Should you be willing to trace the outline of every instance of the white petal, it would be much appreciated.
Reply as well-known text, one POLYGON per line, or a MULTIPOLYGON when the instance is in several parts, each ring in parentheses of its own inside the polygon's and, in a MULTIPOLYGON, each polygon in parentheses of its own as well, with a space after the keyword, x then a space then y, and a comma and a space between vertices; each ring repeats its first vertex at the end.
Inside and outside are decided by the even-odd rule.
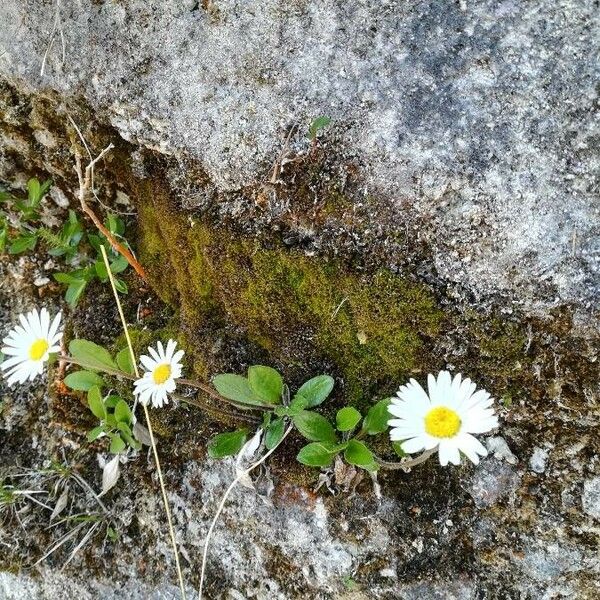
POLYGON ((50 326, 50 317, 48 311, 44 308, 43 308, 40 315, 40 324, 42 335, 42 337, 48 337, 50 326))
POLYGON ((156 362, 146 355, 141 355, 140 357, 140 361, 145 370, 149 371, 153 371, 157 364, 156 362))
POLYGON ((180 362, 183 357, 185 353, 183 350, 176 351, 172 358, 172 363, 177 364, 175 363, 180 363, 180 362))
POLYGON ((402 450, 407 453, 415 453, 420 451, 424 449, 424 441, 422 437, 416 437, 406 441, 401 444, 402 450))
POLYGON ((487 450, 475 437, 467 433, 465 433, 458 436, 456 442, 459 449, 462 452, 475 464, 479 464, 479 455, 483 456, 487 456, 487 450))
POLYGON ((483 390, 478 390, 467 399, 461 402, 461 407, 465 410, 469 410, 483 403, 489 399, 490 395, 487 391, 483 390))
POLYGON ((463 431, 466 433, 473 433, 477 434, 486 433, 499 426, 498 417, 490 417, 480 421, 470 421, 464 424, 463 431))
POLYGON ((165 356, 166 356, 167 361, 171 361, 177 344, 174 340, 170 339, 169 339, 167 343, 166 352, 165 356))
POLYGON ((19 356, 14 356, 10 358, 3 361, 0 366, 1 369, 4 370, 19 364, 23 362, 23 358, 19 356))
POLYGON ((441 466, 446 466, 450 462, 456 465, 460 464, 460 454, 458 449, 456 445, 453 440, 445 439, 440 441, 439 450, 439 458, 441 466))
POLYGON ((150 347, 148 347, 148 350, 151 356, 156 362, 158 364, 162 362, 163 362, 160 355, 157 352, 154 348, 150 347))
POLYGON ((145 388, 139 395, 139 400, 141 404, 146 405, 147 405, 151 397, 153 392, 152 388, 145 388))
POLYGON ((59 332, 59 328, 62 317, 62 313, 59 311, 53 320, 51 326, 50 324, 49 333, 49 337, 53 337, 59 334, 62 338, 62 332, 59 332))

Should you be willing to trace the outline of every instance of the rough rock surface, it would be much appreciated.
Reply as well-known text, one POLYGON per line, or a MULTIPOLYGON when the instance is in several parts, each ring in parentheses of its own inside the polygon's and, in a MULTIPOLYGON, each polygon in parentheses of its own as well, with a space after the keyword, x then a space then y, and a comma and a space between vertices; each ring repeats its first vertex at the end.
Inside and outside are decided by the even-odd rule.
MULTIPOLYGON (((110 121, 124 138, 174 156, 186 152, 201 163, 215 189, 225 191, 266 181, 289 128, 296 124, 304 133, 314 116, 331 115, 336 157, 359 166, 361 184, 354 199, 374 196, 394 209, 394 218, 384 226, 389 231, 404 229, 432 245, 434 263, 442 278, 478 294, 506 292, 511 300, 530 309, 548 308, 562 301, 575 301, 587 316, 599 304, 600 222, 597 199, 598 145, 597 94, 593 31, 599 20, 595 5, 585 1, 529 3, 507 1, 420 1, 344 2, 340 0, 193 1, 155 0, 45 2, 6 0, 0 8, 0 74, 34 91, 52 87, 65 95, 82 95, 110 121)), ((293 142, 306 145, 303 133, 293 142)))
MULTIPOLYGON (((306 257, 359 255, 400 273, 404 268, 435 291, 435 316, 407 327, 419 379, 426 364, 475 372, 498 400, 502 429, 486 440, 490 456, 480 464, 442 470, 433 460, 407 474, 381 473, 382 498, 377 498, 367 477, 354 491, 334 485, 313 493, 317 475, 290 469, 299 439, 258 478, 256 492, 240 488, 232 496, 217 528, 208 565, 207 598, 429 599, 598 598, 600 567, 597 551, 599 480, 598 348, 593 342, 600 292, 598 172, 597 66, 593 59, 598 12, 593 2, 444 1, 240 0, 2 0, 0 10, 0 182, 19 188, 30 174, 53 176, 51 219, 75 203, 67 114, 72 115, 96 150, 114 140, 117 159, 98 170, 98 191, 116 206, 130 210, 129 191, 140 214, 153 203, 142 183, 158 178, 151 165, 162 160, 165 185, 179 211, 157 213, 180 263, 159 263, 159 279, 182 267, 191 292, 173 301, 200 305, 205 291, 192 275, 206 268, 202 257, 187 250, 192 240, 204 246, 201 218, 208 213, 218 237, 235 220, 235 241, 262 237, 256 246, 215 245, 213 258, 248 250, 277 272, 296 269, 310 281, 335 287, 306 257), (334 229, 312 214, 339 210, 322 204, 323 180, 330 178, 343 211, 334 229), (305 135, 310 121, 321 114, 334 119, 313 150, 305 135), (587 338, 583 343, 572 332, 571 311, 587 338), (438 306, 448 311, 438 337, 438 306), (187 231, 174 227, 173 218, 190 225, 187 231), (278 159, 283 171, 271 181, 278 159)), ((90 598, 172 600, 178 590, 151 458, 142 452, 124 466, 120 483, 105 499, 120 535, 116 544, 98 535, 59 573, 75 543, 67 544, 35 569, 29 569, 57 539, 48 532, 48 510, 23 502, 27 536, 3 512, 0 523, 0 599, 90 598)), ((82 445, 90 416, 75 402, 31 385, 16 393, 0 386, 0 474, 30 468, 29 486, 43 485, 38 472, 52 460, 72 465, 98 490, 100 476, 95 453, 82 445)), ((178 405, 157 422, 186 578, 193 598, 203 541, 215 508, 232 475, 231 463, 205 459, 205 437, 223 429, 178 405)), ((293 370, 296 358, 274 358, 259 314, 256 339, 248 340, 237 317, 256 301, 253 296, 239 308, 228 306, 223 321, 180 324, 187 333, 197 326, 218 367, 237 368, 259 359, 293 370)), ((0 321, 4 332, 17 313, 40 302, 57 307, 61 293, 49 279, 58 267, 35 255, 12 260, 0 257, 0 321)), ((370 284, 340 278, 354 296, 324 307, 324 323, 335 313, 345 317, 338 342, 359 358, 382 340, 375 334, 391 307, 385 284, 369 297, 370 284)), ((111 298, 99 288, 71 315, 68 328, 110 344, 120 333, 111 298)), ((126 313, 141 328, 138 309, 159 304, 150 291, 132 282, 126 313)), ((250 271, 248 288, 236 271, 222 275, 244 301, 258 278, 250 271)), ((95 503, 73 483, 70 510, 90 510, 95 503)), ((363 361, 358 379, 387 366, 376 351, 374 362, 363 361)), ((290 340, 290 347, 312 345, 314 330, 290 340)), ((324 361, 307 362, 322 369, 335 364, 335 352, 324 361)), ((258 290, 280 302, 278 286, 258 290)), ((69 533, 64 523, 53 532, 69 533)))

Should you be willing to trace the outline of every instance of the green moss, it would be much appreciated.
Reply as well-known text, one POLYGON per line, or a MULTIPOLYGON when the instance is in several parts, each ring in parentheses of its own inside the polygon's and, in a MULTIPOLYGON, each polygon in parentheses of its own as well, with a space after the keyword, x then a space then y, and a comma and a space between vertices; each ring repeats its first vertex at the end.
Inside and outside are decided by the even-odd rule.
POLYGON ((241 238, 227 229, 212 230, 206 223, 188 221, 164 204, 156 204, 152 207, 144 206, 140 212, 143 258, 155 280, 155 287, 164 299, 181 307, 183 319, 192 329, 223 322, 236 324, 255 345, 269 352, 270 357, 288 366, 311 360, 333 365, 335 371, 343 376, 347 401, 359 404, 370 402, 372 393, 383 384, 393 386, 410 372, 427 366, 425 346, 439 331, 442 314, 431 294, 425 287, 382 269, 372 274, 361 274, 346 267, 340 262, 311 257, 279 245, 267 248, 250 239, 241 238))

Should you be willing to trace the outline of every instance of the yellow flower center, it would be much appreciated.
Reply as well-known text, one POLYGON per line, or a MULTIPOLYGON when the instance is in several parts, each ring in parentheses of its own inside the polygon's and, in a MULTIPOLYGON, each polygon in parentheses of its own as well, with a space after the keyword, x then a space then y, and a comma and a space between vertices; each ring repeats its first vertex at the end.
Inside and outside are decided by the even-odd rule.
POLYGON ((166 382, 169 378, 171 374, 171 368, 169 364, 162 364, 155 368, 153 372, 153 379, 156 384, 162 384, 166 382))
POLYGON ((457 413, 449 408, 440 406, 430 410, 425 417, 425 429, 427 433, 436 438, 450 438, 455 436, 460 429, 461 421, 457 413))
POLYGON ((29 352, 29 356, 31 360, 37 361, 41 359, 49 348, 49 345, 46 339, 37 339, 30 347, 29 352))

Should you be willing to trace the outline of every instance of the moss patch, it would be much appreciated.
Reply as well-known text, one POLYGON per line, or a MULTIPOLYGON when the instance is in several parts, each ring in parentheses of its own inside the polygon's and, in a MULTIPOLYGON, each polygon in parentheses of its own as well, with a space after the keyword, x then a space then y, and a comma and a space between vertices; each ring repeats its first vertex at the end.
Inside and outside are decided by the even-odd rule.
POLYGON ((153 275, 155 288, 164 300, 181 307, 183 321, 188 325, 189 343, 202 344, 202 337, 197 333, 212 324, 235 323, 251 343, 269 352, 270 357, 285 366, 315 361, 331 365, 343 378, 346 400, 358 405, 368 403, 378 387, 396 382, 414 370, 428 368, 426 347, 439 331, 442 313, 428 288, 383 269, 367 274, 354 271, 340 261, 311 257, 278 244, 265 245, 249 238, 241 238, 226 227, 213 228, 204 221, 187 219, 154 194, 154 204, 140 206, 142 259, 153 275))

